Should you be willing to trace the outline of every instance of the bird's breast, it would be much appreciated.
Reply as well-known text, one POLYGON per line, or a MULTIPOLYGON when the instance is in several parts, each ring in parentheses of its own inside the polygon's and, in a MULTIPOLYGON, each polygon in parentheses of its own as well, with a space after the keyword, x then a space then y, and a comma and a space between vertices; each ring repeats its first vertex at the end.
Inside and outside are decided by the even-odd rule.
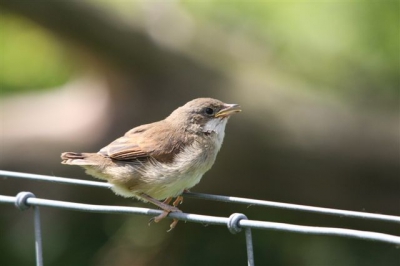
POLYGON ((199 183, 202 177, 212 166, 216 158, 219 148, 211 139, 199 138, 194 141, 191 145, 187 146, 180 151, 170 163, 161 163, 154 160, 151 162, 151 166, 149 165, 143 169, 142 178, 145 178, 148 183, 153 185, 148 187, 144 192, 156 198, 161 199, 167 197, 180 195, 185 189, 189 189, 199 183))

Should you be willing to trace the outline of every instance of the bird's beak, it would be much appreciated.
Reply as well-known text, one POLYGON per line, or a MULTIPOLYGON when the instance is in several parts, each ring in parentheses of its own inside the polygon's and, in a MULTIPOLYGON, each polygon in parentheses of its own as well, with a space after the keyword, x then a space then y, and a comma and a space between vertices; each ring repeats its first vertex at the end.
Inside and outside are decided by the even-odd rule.
POLYGON ((242 111, 240 106, 237 104, 225 104, 223 109, 218 112, 215 116, 216 118, 220 117, 225 118, 223 117, 227 117, 235 113, 240 112, 242 111))

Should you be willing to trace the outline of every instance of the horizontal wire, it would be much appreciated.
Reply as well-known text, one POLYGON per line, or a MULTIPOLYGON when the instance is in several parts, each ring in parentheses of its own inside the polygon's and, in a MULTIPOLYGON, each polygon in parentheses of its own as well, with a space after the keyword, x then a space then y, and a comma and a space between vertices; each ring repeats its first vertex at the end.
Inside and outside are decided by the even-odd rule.
MULTIPOLYGON (((339 228, 317 227, 297 225, 281 223, 250 220, 243 219, 238 222, 238 226, 242 228, 249 228, 293 232, 306 234, 325 235, 330 235, 376 241, 400 245, 400 237, 382 233, 339 228)), ((80 211, 100 213, 127 214, 136 214, 154 216, 161 214, 162 210, 157 210, 145 208, 135 207, 115 206, 97 205, 77 203, 63 201, 51 200, 31 197, 26 199, 26 203, 30 206, 37 206, 52 207, 71 210, 80 211)), ((202 223, 218 225, 228 225, 230 218, 213 216, 173 212, 168 215, 168 218, 172 218, 189 222, 202 223)), ((16 204, 17 200, 17 197, 0 195, 0 203, 16 204)))
MULTIPOLYGON (((291 210, 316 213, 346 217, 354 218, 358 218, 391 222, 400 223, 400 217, 398 216, 361 212, 319 207, 308 206, 295 204, 284 203, 236 197, 189 192, 184 192, 183 194, 188 197, 200 199, 234 203, 268 207, 291 210)), ((105 188, 111 188, 112 184, 96 181, 91 181, 76 179, 60 177, 17 172, 0 170, 0 176, 6 177, 30 179, 32 180, 54 182, 62 184, 82 185, 87 186, 105 188)))
POLYGON ((213 200, 217 201, 244 204, 267 207, 307 212, 338 216, 344 217, 357 218, 376 220, 390 222, 400 223, 400 217, 398 216, 379 214, 369 213, 328 208, 321 207, 317 207, 302 205, 269 201, 252 199, 238 197, 226 196, 215 195, 191 192, 187 194, 185 192, 184 194, 190 197, 208 200, 213 200))
POLYGON ((241 220, 239 223, 240 226, 245 228, 264 229, 293 232, 307 234, 323 235, 327 235, 356 238, 367 240, 373 240, 391 243, 399 244, 400 238, 399 236, 396 236, 382 233, 349 229, 338 228, 309 226, 297 225, 282 223, 271 222, 261 221, 245 220, 241 220))
POLYGON ((81 185, 93 187, 110 188, 112 187, 112 185, 108 183, 95 181, 90 181, 78 179, 60 177, 43 175, 27 173, 16 172, 10 171, 0 170, 0 176, 7 177, 28 179, 36 181, 44 181, 58 183, 62 184, 81 185))

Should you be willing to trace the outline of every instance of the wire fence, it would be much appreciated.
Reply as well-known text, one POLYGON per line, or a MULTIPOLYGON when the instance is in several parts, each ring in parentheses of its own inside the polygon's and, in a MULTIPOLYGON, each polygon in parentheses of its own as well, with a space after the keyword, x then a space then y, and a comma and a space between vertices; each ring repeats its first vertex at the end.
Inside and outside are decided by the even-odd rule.
MULTIPOLYGON (((234 234, 245 230, 245 235, 248 265, 254 265, 254 258, 252 240, 252 229, 274 230, 317 235, 326 235, 355 238, 400 245, 400 237, 383 233, 348 229, 297 225, 291 224, 264 221, 250 220, 243 214, 235 213, 227 217, 212 216, 173 212, 168 215, 169 218, 181 220, 188 222, 203 223, 214 225, 222 225, 227 226, 230 232, 234 234)), ((36 265, 43 266, 42 243, 39 207, 51 207, 78 211, 104 213, 125 214, 136 214, 140 215, 157 216, 163 211, 152 209, 135 207, 96 205, 77 203, 38 198, 31 192, 21 192, 14 196, 0 195, 0 203, 9 204, 14 204, 19 210, 26 210, 32 206, 34 211, 34 229, 35 235, 36 265)), ((261 206, 339 216, 381 221, 400 224, 400 217, 396 216, 351 211, 283 203, 243 198, 187 192, 183 196, 201 199, 261 206)), ((103 182, 83 180, 25 173, 13 172, 0 170, 0 176, 4 177, 29 179, 39 181, 55 182, 62 184, 82 185, 87 186, 105 188, 111 188, 112 185, 103 182)))

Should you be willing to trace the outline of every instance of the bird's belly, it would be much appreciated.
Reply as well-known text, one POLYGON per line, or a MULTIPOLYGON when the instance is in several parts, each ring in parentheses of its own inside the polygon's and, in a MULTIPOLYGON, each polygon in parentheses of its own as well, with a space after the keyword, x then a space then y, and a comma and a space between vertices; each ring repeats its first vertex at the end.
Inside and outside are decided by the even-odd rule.
POLYGON ((126 197, 130 197, 140 195, 140 193, 144 193, 154 198, 159 200, 180 195, 184 190, 189 189, 199 183, 204 173, 208 171, 214 163, 218 149, 214 149, 205 153, 203 149, 212 148, 203 145, 202 147, 196 146, 190 147, 183 151, 175 158, 173 163, 161 163, 154 160, 151 160, 144 165, 135 173, 136 177, 131 178, 136 180, 135 184, 127 188, 126 184, 122 185, 118 184, 120 182, 111 182, 114 184, 113 191, 118 194, 126 197))
POLYGON ((204 173, 199 174, 195 174, 184 174, 177 176, 178 175, 172 176, 164 176, 161 181, 156 184, 154 184, 145 189, 144 193, 145 193, 157 199, 164 199, 170 197, 175 197, 181 195, 185 189, 189 189, 199 183, 204 173))
POLYGON ((144 193, 154 198, 159 200, 171 197, 175 197, 183 193, 184 189, 189 189, 199 183, 203 175, 207 171, 199 171, 199 170, 183 172, 178 171, 171 171, 171 169, 164 171, 160 169, 156 170, 152 169, 151 173, 147 172, 131 179, 141 180, 137 182, 129 182, 133 185, 129 185, 125 182, 120 182, 117 180, 111 181, 113 184, 112 190, 117 194, 126 197, 136 197, 140 198, 140 194, 144 193))

